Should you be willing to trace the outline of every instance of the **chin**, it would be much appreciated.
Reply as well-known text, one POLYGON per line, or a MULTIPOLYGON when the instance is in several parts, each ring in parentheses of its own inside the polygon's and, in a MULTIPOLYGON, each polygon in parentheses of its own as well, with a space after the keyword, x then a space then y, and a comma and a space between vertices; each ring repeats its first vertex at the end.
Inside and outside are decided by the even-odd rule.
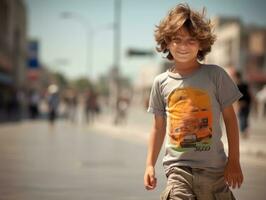
POLYGON ((181 63, 185 63, 193 61, 195 58, 192 56, 183 57, 181 56, 178 56, 174 57, 174 60, 181 63))
POLYGON ((180 63, 187 63, 192 61, 194 59, 185 59, 175 58, 175 62, 176 61, 180 63))

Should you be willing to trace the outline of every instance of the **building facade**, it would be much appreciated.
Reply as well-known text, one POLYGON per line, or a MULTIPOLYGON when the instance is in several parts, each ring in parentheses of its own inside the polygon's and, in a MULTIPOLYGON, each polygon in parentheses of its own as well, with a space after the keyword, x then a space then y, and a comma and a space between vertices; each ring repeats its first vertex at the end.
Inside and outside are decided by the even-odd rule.
POLYGON ((0 110, 2 114, 14 108, 14 104, 16 96, 17 91, 23 87, 25 87, 26 79, 26 68, 27 46, 27 21, 26 8, 25 4, 23 0, 0 0, 0 65, 0 110))
POLYGON ((244 79, 250 83, 255 89, 260 89, 266 82, 266 27, 259 27, 254 25, 250 26, 243 24, 240 19, 234 18, 217 17, 213 20, 214 28, 215 26, 214 32, 217 36, 217 40, 214 44, 211 52, 206 58, 206 63, 214 63, 219 65, 229 70, 232 69, 242 72, 244 79))

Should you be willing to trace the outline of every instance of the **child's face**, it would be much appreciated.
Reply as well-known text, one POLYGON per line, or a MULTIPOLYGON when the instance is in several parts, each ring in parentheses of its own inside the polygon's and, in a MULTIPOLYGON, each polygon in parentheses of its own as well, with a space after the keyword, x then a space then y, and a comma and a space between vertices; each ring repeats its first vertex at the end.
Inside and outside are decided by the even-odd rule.
POLYGON ((183 27, 181 27, 178 31, 177 36, 171 40, 169 44, 168 43, 168 48, 173 57, 176 62, 184 63, 189 62, 195 60, 197 60, 197 56, 198 52, 200 49, 199 41, 196 39, 190 36, 190 35, 187 30, 183 27))

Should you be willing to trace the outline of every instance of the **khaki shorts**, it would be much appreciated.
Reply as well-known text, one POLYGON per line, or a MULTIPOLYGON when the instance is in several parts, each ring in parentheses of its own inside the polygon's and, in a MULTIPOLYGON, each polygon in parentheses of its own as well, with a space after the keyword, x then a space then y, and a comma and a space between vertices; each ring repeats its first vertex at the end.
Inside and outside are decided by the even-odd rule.
POLYGON ((162 192, 161 196, 161 200, 235 200, 235 199, 227 184, 225 182, 223 172, 216 173, 206 171, 206 170, 187 167, 173 167, 168 174, 168 178, 167 185, 166 189, 162 192))

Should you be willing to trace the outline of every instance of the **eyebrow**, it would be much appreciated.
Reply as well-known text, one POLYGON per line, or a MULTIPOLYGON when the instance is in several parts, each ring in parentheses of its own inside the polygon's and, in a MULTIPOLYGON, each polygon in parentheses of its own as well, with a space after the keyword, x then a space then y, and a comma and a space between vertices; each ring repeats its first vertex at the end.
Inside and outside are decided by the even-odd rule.
MULTIPOLYGON (((185 37, 180 36, 176 36, 171 39, 183 39, 185 37)), ((187 39, 197 39, 194 37, 189 36, 187 37, 185 38, 187 39)))

